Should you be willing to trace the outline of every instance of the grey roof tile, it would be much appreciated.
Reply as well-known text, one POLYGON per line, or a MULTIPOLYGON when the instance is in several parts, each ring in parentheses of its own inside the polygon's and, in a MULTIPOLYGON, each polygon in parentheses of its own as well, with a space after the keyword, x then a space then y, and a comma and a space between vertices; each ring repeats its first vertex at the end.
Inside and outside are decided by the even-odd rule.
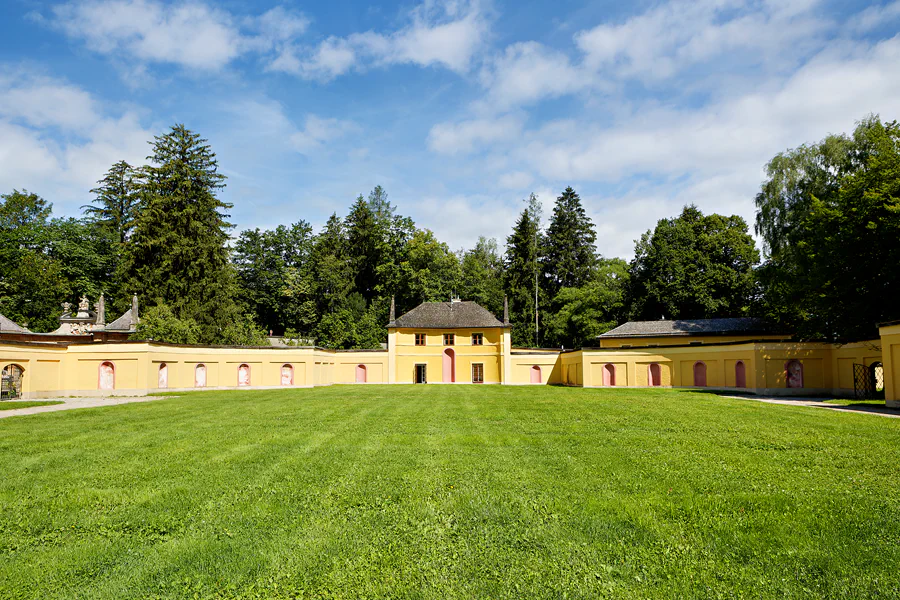
POLYGON ((107 331, 135 331, 137 323, 133 316, 132 310, 130 308, 128 311, 112 322, 106 325, 103 329, 107 331))
POLYGON ((768 335, 780 333, 772 328, 765 320, 751 317, 736 318, 642 321, 634 321, 628 322, 599 336, 601 338, 636 337, 709 335, 749 335, 764 334, 768 335))
POLYGON ((473 301, 458 301, 456 302, 425 302, 389 323, 387 327, 398 328, 433 329, 440 328, 444 329, 461 328, 499 328, 505 326, 493 314, 473 301))
POLYGON ((19 325, 1 314, 0 315, 0 331, 9 332, 14 332, 18 333, 29 332, 29 330, 19 325))

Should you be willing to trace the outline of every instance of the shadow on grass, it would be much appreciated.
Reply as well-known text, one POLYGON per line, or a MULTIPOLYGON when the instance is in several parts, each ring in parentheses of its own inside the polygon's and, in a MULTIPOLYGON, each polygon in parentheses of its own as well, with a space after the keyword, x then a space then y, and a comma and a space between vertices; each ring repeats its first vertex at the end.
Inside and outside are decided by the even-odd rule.
POLYGON ((715 389, 677 389, 675 392, 713 395, 724 398, 753 400, 788 405, 795 403, 799 406, 818 407, 847 412, 859 412, 900 417, 900 408, 887 407, 884 401, 871 400, 865 401, 843 398, 836 399, 829 395, 787 396, 767 396, 738 391, 715 389))

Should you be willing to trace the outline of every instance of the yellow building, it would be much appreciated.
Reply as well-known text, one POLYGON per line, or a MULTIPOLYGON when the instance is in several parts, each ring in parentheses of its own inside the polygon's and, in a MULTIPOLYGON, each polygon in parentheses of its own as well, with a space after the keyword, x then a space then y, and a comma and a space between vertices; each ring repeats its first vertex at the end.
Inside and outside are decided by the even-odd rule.
POLYGON ((882 392, 890 406, 900 406, 900 321, 881 325, 879 338, 844 345, 793 341, 789 335, 772 331, 758 319, 730 319, 630 322, 600 336, 596 347, 568 350, 512 348, 507 310, 502 321, 474 302, 456 301, 424 303, 396 319, 392 306, 386 350, 337 351, 315 347, 217 347, 185 346, 143 341, 114 341, 107 332, 94 330, 73 334, 33 334, 0 316, 0 365, 3 377, 2 396, 49 397, 64 395, 139 394, 162 390, 304 387, 340 383, 417 383, 537 385, 556 384, 589 387, 699 387, 769 395, 876 396, 882 392))
POLYGON ((488 311, 474 302, 454 300, 448 302, 426 302, 395 319, 393 302, 388 327, 388 370, 390 383, 506 383, 509 378, 509 357, 511 353, 510 328, 507 308, 503 323, 488 311))

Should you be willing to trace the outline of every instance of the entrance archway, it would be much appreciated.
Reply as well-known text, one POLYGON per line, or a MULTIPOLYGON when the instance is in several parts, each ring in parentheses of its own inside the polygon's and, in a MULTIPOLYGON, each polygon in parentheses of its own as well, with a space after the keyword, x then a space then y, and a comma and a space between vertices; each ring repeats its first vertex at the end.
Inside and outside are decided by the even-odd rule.
POLYGON ((24 373, 24 368, 17 364, 8 364, 2 370, 2 383, 0 383, 0 398, 17 398, 21 396, 22 392, 22 384, 24 373))
POLYGON ((359 364, 356 368, 356 383, 367 383, 367 369, 365 365, 359 364))
POLYGON ((693 367, 694 386, 699 387, 707 387, 707 367, 705 363, 701 361, 696 361, 693 367))
POLYGON ((648 381, 650 386, 655 387, 661 386, 661 369, 659 363, 653 363, 648 366, 648 381))
POLYGON ((530 370, 530 382, 534 384, 538 384, 542 383, 542 378, 541 367, 537 365, 533 365, 530 370))
POLYGON ((455 382, 455 353, 453 349, 448 348, 443 351, 443 374, 442 381, 445 383, 451 383, 455 382))

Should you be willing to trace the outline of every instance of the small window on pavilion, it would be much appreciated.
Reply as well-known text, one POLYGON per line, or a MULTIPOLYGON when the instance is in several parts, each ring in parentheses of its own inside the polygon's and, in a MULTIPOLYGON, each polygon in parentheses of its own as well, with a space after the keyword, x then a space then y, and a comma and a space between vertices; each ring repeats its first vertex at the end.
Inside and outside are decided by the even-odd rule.
POLYGON ((425 346, 426 344, 426 334, 424 333, 416 333, 415 336, 415 345, 418 346, 425 346))
POLYGON ((443 345, 448 346, 453 346, 455 342, 455 334, 451 333, 447 333, 443 334, 443 345))
POLYGON ((472 345, 475 346, 479 346, 483 345, 483 334, 481 333, 473 333, 472 336, 472 345))

